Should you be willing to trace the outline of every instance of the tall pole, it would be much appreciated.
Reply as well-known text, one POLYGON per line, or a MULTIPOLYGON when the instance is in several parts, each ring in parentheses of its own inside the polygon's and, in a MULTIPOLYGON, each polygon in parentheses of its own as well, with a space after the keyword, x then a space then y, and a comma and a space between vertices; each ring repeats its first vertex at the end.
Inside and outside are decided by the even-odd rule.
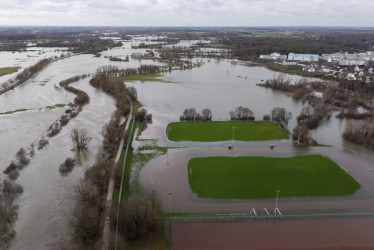
POLYGON ((277 208, 278 197, 280 190, 275 190, 277 194, 276 196, 276 200, 275 205, 274 215, 276 215, 276 210, 277 212, 278 206, 277 208))
POLYGON ((169 233, 170 239, 170 245, 171 243, 171 237, 172 233, 171 230, 172 232, 171 223, 171 199, 172 193, 170 192, 168 192, 169 200, 169 225, 170 235, 169 233))
POLYGON ((235 142, 234 137, 234 132, 236 128, 237 127, 232 127, 233 133, 233 137, 232 139, 233 143, 233 147, 234 145, 234 140, 235 142))
POLYGON ((170 126, 170 110, 171 108, 169 104, 168 106, 169 116, 167 130, 166 132, 167 136, 167 165, 169 165, 168 150, 169 152, 169 138, 168 140, 169 135, 169 131, 171 127, 170 126))

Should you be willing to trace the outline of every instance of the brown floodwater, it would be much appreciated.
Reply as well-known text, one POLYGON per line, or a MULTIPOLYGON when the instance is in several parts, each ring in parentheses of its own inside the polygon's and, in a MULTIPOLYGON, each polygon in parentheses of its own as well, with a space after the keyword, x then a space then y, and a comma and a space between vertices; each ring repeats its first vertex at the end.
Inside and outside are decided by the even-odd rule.
POLYGON ((374 175, 369 171, 373 166, 372 161, 360 156, 348 153, 337 148, 331 147, 296 148, 292 146, 280 145, 274 150, 270 150, 268 146, 256 146, 256 143, 251 143, 252 146, 242 147, 236 147, 234 150, 230 151, 223 147, 209 148, 192 148, 170 149, 168 155, 164 155, 150 161, 143 169, 141 173, 140 180, 143 187, 149 192, 153 190, 157 190, 164 211, 168 211, 168 192, 172 192, 172 202, 173 212, 196 212, 219 211, 245 211, 253 208, 260 210, 264 208, 271 210, 274 206, 274 200, 233 200, 201 199, 192 194, 188 181, 187 165, 190 158, 209 156, 238 156, 245 155, 279 157, 287 157, 305 154, 320 154, 328 157, 337 163, 342 167, 363 186, 353 195, 346 197, 314 198, 296 198, 280 199, 278 205, 280 209, 288 210, 333 209, 352 209, 374 207, 374 175), (167 165, 167 156, 169 163, 167 165))
POLYGON ((316 220, 290 221, 245 222, 247 223, 173 223, 172 228, 172 244, 171 249, 177 250, 188 249, 219 249, 236 250, 259 249, 263 250, 278 249, 288 249, 293 250, 300 249, 329 249, 333 250, 338 249, 345 250, 374 249, 374 238, 372 235, 374 231, 374 218, 364 218, 366 219, 316 220))

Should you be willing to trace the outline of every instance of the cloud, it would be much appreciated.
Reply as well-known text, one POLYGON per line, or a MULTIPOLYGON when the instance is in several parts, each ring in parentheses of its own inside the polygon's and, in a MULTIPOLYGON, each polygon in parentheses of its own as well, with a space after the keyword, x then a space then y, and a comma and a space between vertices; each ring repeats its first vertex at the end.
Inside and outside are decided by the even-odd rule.
POLYGON ((208 26, 276 26, 289 25, 296 26, 300 25, 317 26, 372 26, 372 19, 371 0, 353 0, 349 1, 333 0, 310 0, 306 1, 294 0, 114 0, 106 2, 99 0, 0 0, 0 24, 11 25, 65 25, 86 25, 147 26, 179 25, 208 26))

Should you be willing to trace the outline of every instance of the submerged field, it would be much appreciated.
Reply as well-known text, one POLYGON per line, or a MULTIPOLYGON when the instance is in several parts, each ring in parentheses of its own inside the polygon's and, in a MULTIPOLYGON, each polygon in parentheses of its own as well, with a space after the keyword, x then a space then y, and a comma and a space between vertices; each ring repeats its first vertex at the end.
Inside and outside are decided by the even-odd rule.
POLYGON ((199 141, 204 142, 225 141, 233 139, 233 127, 235 127, 234 132, 234 139, 242 141, 254 141, 277 140, 288 139, 288 136, 286 132, 273 123, 264 121, 258 122, 230 121, 220 122, 178 122, 170 123, 167 127, 167 134, 170 141, 199 141))
POLYGON ((18 67, 10 67, 0 68, 0 77, 2 77, 2 76, 16 72, 21 68, 17 66, 18 67))
POLYGON ((230 199, 266 199, 275 197, 275 190, 280 190, 279 196, 283 198, 288 197, 321 197, 344 196, 353 194, 361 185, 335 163, 327 158, 319 155, 309 155, 307 156, 299 156, 288 158, 256 157, 249 156, 239 157, 212 157, 196 158, 189 161, 188 166, 188 177, 190 186, 192 190, 198 197, 205 198, 230 199))

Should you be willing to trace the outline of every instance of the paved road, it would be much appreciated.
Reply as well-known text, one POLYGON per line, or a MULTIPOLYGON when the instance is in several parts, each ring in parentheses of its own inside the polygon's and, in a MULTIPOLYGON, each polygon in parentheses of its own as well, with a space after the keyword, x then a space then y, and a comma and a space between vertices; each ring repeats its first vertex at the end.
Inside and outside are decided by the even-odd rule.
MULTIPOLYGON (((126 135, 128 131, 130 124, 133 119, 133 114, 132 116, 133 108, 131 98, 127 97, 129 99, 130 103, 130 111, 129 116, 127 120, 122 139, 121 140, 120 145, 118 149, 114 164, 112 168, 111 175, 108 188, 107 196, 105 204, 105 212, 104 210, 105 219, 102 236, 102 250, 105 250, 109 249, 110 227, 110 214, 113 201, 112 200, 114 188, 115 180, 115 176, 118 164, 121 154, 123 150, 124 142, 124 138, 126 135)), ((126 156, 127 154, 127 150, 129 145, 127 145, 126 152, 126 156)), ((125 156, 124 163, 126 162, 126 158, 125 156)), ((129 140, 132 140, 130 135, 129 140)))

